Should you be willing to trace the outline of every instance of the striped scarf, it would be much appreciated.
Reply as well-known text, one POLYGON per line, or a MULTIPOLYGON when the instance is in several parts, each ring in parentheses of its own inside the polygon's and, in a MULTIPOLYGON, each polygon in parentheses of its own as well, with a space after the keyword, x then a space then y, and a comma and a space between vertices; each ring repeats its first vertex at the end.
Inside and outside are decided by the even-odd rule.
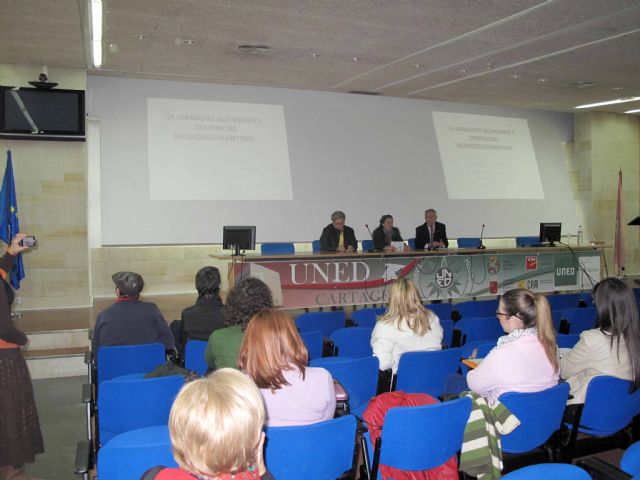
POLYGON ((521 422, 503 405, 499 401, 490 407, 485 398, 473 392, 463 392, 462 396, 466 396, 472 399, 472 410, 465 429, 460 459, 460 470, 471 476, 475 476, 479 479, 486 480, 500 479, 503 465, 500 437, 513 431, 521 422))

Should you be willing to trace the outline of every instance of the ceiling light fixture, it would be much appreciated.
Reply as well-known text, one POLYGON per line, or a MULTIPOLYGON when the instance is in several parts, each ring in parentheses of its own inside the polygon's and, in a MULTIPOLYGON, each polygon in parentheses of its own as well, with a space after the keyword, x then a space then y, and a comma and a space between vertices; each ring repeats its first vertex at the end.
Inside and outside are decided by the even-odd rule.
POLYGON ((640 113, 640 109, 634 109, 626 111, 623 113, 629 114, 640 113))
POLYGON ((457 70, 459 71, 457 72, 462 73, 466 73, 467 71, 467 69, 463 68, 457 70))
POLYGON ((311 57, 315 59, 316 58, 320 55, 319 54, 315 52, 313 52, 309 54, 311 57))
POLYGON ((545 77, 541 77, 536 80, 540 83, 548 83, 549 81, 549 79, 545 77))
POLYGON ((102 64, 102 39, 103 21, 102 0, 90 0, 91 30, 91 46, 93 62, 95 68, 100 68, 102 64))
POLYGON ((511 74, 510 76, 509 74, 509 78, 514 79, 521 79, 521 75, 517 74, 511 74))
POLYGON ((617 104, 630 102, 640 100, 640 97, 629 97, 627 98, 620 98, 613 100, 606 101, 589 104, 581 105, 573 107, 577 109, 582 109, 601 106, 617 104))
POLYGON ((267 45, 249 44, 238 45, 237 50, 240 52, 250 54, 266 54, 272 52, 272 47, 267 45))
POLYGON ((145 39, 147 37, 143 34, 136 34, 132 36, 134 37, 133 38, 140 41, 145 39))
POLYGON ((361 59, 359 57, 355 56, 352 58, 353 62, 357 62, 361 59))
POLYGON ((612 90, 619 91, 624 90, 624 87, 620 86, 615 86, 617 87, 613 87, 612 90))
POLYGON ((577 88, 587 88, 591 87, 596 86, 596 84, 592 82, 587 82, 579 81, 581 82, 576 82, 568 84, 567 85, 568 87, 577 88))

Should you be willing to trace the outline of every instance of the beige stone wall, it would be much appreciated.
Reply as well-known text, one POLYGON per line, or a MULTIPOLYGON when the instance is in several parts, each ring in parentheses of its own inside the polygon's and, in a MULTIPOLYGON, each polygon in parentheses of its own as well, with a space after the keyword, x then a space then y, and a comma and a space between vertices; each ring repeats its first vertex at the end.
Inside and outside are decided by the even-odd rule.
MULTIPOLYGON (((613 245, 615 233, 615 226, 618 172, 621 168, 623 173, 623 207, 624 263, 627 274, 640 274, 640 228, 627 226, 626 223, 640 214, 640 120, 637 116, 600 112, 588 112, 576 115, 575 141, 567 146, 568 170, 580 221, 584 227, 586 240, 593 238, 604 241, 609 245, 613 245)), ((613 249, 608 247, 605 251, 610 275, 615 274, 613 266, 613 249)))
MULTIPOLYGON (((86 145, 81 142, 69 142, 0 140, 0 174, 4 174, 6 151, 10 147, 12 151, 21 232, 37 235, 39 247, 24 255, 26 277, 18 291, 19 309, 85 306, 90 304, 89 284, 86 209, 87 194, 86 173, 86 145)), ((0 65, 0 85, 28 86, 28 81, 36 79, 41 71, 39 66, 0 65)), ((84 70, 57 69, 51 68, 48 72, 50 80, 58 82, 61 88, 85 89, 85 74, 84 70)))

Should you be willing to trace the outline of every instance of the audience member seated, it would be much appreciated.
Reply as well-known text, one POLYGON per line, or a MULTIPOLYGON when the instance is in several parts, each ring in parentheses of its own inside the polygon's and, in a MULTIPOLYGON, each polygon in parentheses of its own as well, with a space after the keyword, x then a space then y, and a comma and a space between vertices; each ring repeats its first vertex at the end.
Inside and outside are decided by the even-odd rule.
POLYGON ((324 228, 320 237, 321 251, 326 252, 352 252, 357 250, 357 242, 354 231, 352 228, 345 225, 345 214, 341 211, 335 211, 331 216, 331 223, 324 228))
POLYGON ((403 241, 399 229, 393 226, 393 217, 387 214, 382 216, 379 222, 379 226, 373 231, 372 238, 374 245, 374 249, 378 251, 391 252, 396 251, 396 248, 390 243, 395 242, 399 242, 403 241))
POLYGON ((525 289, 514 289, 505 293, 501 298, 496 316, 507 335, 499 338, 497 346, 485 357, 478 367, 467 374, 467 384, 472 391, 487 398, 490 404, 494 403, 503 392, 538 392, 554 386, 558 383, 559 367, 557 349, 549 304, 544 296, 525 289))
POLYGON ((222 369, 215 372, 207 378, 194 381, 184 386, 173 403, 169 420, 169 429, 173 455, 180 468, 155 467, 144 474, 142 480, 192 480, 196 479, 227 480, 273 480, 273 476, 266 470, 263 455, 264 434, 262 430, 265 417, 264 405, 260 393, 251 380, 237 370, 222 369))
POLYGON ((280 310, 268 309, 256 314, 249 323, 241 347, 237 366, 252 378, 260 389, 265 402, 268 426, 286 426, 305 425, 323 421, 333 418, 336 404, 335 389, 331 374, 324 369, 308 367, 308 353, 292 319, 280 310))
POLYGON ((223 310, 223 305, 220 295, 220 272, 216 267, 206 266, 198 271, 195 278, 195 285, 198 292, 198 297, 194 305, 183 310, 180 321, 175 321, 170 325, 177 344, 182 352, 188 340, 200 340, 207 341, 213 331, 224 327, 223 310))
POLYGON ((560 373, 562 378, 567 380, 571 387, 569 404, 584 403, 587 387, 592 378, 599 375, 608 375, 627 380, 633 380, 633 390, 640 388, 640 328, 637 308, 633 291, 622 281, 614 278, 608 278, 598 283, 593 290, 593 296, 597 311, 596 328, 582 332, 578 342, 571 351, 561 357, 560 364, 560 373))
POLYGON ((174 338, 161 312, 154 303, 140 301, 139 298, 144 286, 143 278, 135 272, 117 272, 112 277, 115 287, 116 299, 115 303, 100 313, 97 317, 92 341, 92 349, 95 355, 101 346, 132 345, 160 342, 164 344, 167 351, 174 350, 174 338))
POLYGON ((406 352, 439 350, 442 348, 443 330, 437 316, 433 311, 425 309, 420 299, 419 292, 413 283, 404 277, 396 281, 391 288, 389 299, 389 306, 385 314, 378 318, 371 337, 371 344, 374 356, 378 357, 380 371, 391 369, 395 374, 401 355, 406 352))
POLYGON ((246 327, 252 316, 265 309, 273 306, 272 294, 267 285, 257 278, 249 277, 240 281, 229 291, 223 313, 225 328, 213 331, 209 338, 205 357, 210 370, 221 368, 236 368, 238 355, 246 327))

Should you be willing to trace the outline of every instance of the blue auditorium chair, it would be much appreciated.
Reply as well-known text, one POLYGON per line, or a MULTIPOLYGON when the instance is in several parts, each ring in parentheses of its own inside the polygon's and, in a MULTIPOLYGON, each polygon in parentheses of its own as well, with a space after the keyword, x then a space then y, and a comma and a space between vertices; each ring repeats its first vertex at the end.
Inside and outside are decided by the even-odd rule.
POLYGON ((335 356, 354 358, 360 358, 371 357, 373 353, 371 345, 371 338, 374 327, 351 327, 347 328, 341 328, 336 330, 331 334, 330 338, 334 345, 335 356))
POLYGON ((493 315, 492 317, 464 318, 455 323, 454 328, 455 330, 459 330, 461 335, 461 345, 463 345, 467 342, 484 341, 488 342, 493 341, 495 342, 497 339, 505 334, 498 320, 493 315))
POLYGON ((378 316, 382 315, 386 312, 386 308, 382 307, 378 308, 366 308, 358 310, 352 311, 351 318, 357 327, 374 327, 378 316))
POLYGON ((487 300, 474 300, 457 303, 452 306, 453 310, 457 311, 461 318, 470 317, 495 317, 496 311, 498 310, 499 302, 497 299, 489 299, 487 300))
POLYGON ((157 367, 165 363, 166 357, 165 346, 161 343, 151 343, 149 344, 118 346, 104 346, 99 348, 97 356, 97 374, 99 382, 112 379, 121 376, 136 373, 147 373, 153 370, 157 367))
POLYGON ((309 361, 318 358, 322 358, 323 348, 323 335, 321 331, 317 330, 318 331, 309 331, 300 333, 301 338, 307 349, 308 353, 309 361))
POLYGON ((340 477, 342 473, 352 469, 357 426, 355 417, 349 415, 338 418, 305 426, 279 427, 266 427, 265 460, 268 469, 277 480, 298 480, 302 479, 325 480, 333 480, 340 477))
POLYGON ((294 244, 289 242, 284 242, 278 243, 275 242, 271 243, 261 243, 261 255, 283 255, 294 254, 295 252, 294 244))
POLYGON ((366 253, 367 252, 374 250, 374 245, 373 240, 363 240, 361 241, 362 247, 362 251, 366 253))
POLYGON ((511 472, 502 477, 503 480, 538 480, 542 479, 547 480, 591 480, 592 477, 584 470, 574 465, 562 463, 546 463, 542 464, 530 465, 511 472))
POLYGON ((321 251, 321 247, 320 240, 313 240, 312 243, 312 252, 314 253, 318 253, 321 251))
POLYGON ((460 348, 451 348, 443 350, 420 352, 406 352, 401 355, 396 376, 396 385, 395 390, 410 393, 426 393, 437 398, 443 393, 446 378, 450 375, 457 374, 460 360, 460 348))
POLYGON ((519 247, 530 247, 539 245, 539 236, 518 236, 520 237, 516 237, 516 246, 519 247))
POLYGON ((312 312, 299 315, 295 320, 296 326, 300 332, 321 331, 323 334, 324 338, 329 338, 331 334, 334 331, 340 328, 344 328, 346 319, 344 310, 336 310, 338 311, 322 312, 312 312))
POLYGON ((457 239, 457 242, 458 248, 477 248, 481 245, 481 241, 479 237, 462 237, 457 239))
POLYGON ((447 319, 451 319, 452 309, 452 303, 429 303, 424 305, 424 307, 433 311, 437 315, 440 320, 447 319))
POLYGON ((185 368, 194 371, 200 375, 203 376, 208 368, 208 365, 205 358, 205 353, 208 342, 199 340, 190 340, 186 342, 185 353, 185 368))

